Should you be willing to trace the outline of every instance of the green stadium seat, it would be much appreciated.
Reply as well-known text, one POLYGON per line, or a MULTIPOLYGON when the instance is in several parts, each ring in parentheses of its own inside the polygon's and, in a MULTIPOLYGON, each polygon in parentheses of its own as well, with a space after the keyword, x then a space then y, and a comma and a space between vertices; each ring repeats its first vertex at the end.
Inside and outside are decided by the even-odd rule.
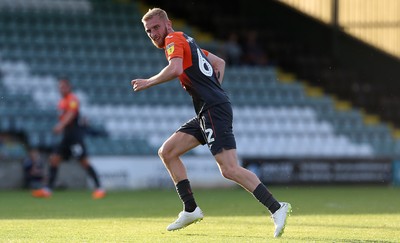
MULTIPOLYGON (((0 63, 6 70, 7 79, 0 77, 0 94, 10 98, 11 102, 6 105, 0 102, 0 131, 13 129, 25 131, 28 135, 30 144, 50 146, 55 138, 48 131, 56 119, 56 111, 48 107, 43 111, 36 102, 35 92, 51 95, 52 91, 47 78, 43 78, 43 86, 37 85, 33 86, 36 90, 13 88, 21 92, 10 96, 6 85, 17 85, 22 88, 27 82, 31 85, 42 77, 66 75, 70 77, 75 88, 87 98, 87 113, 111 134, 107 137, 91 137, 87 139, 90 152, 96 155, 139 155, 156 154, 161 141, 181 123, 195 115, 192 107, 189 108, 191 100, 182 88, 178 80, 163 84, 143 92, 135 93, 131 91, 130 80, 136 77, 149 77, 163 68, 166 62, 163 52, 156 49, 148 39, 140 22, 141 14, 136 2, 122 4, 117 1, 108 1, 94 0, 92 12, 79 12, 76 6, 65 6, 73 12, 48 9, 42 12, 28 11, 27 6, 17 6, 24 11, 14 9, 9 12, 3 11, 0 16, 0 51, 2 60, 18 63, 22 61, 27 65, 17 66, 0 63), (121 128, 123 120, 128 116, 131 123, 141 124, 146 132, 135 137, 126 124, 121 128), (166 120, 170 123, 161 122, 168 113, 174 115, 166 120), (112 124, 117 114, 120 124, 112 124), (161 112, 160 106, 168 108, 168 112, 161 112)), ((223 86, 229 94, 234 108, 243 113, 235 118, 240 121, 236 125, 238 143, 244 146, 252 144, 248 149, 254 155, 291 155, 338 155, 370 154, 370 147, 377 156, 400 155, 400 143, 393 140, 387 126, 365 126, 359 111, 341 112, 335 110, 333 100, 326 96, 314 98, 307 96, 301 83, 282 83, 277 80, 277 69, 273 67, 227 67, 223 86), (252 139, 258 141, 257 146, 249 142, 252 139), (272 146, 266 153, 264 146, 272 146)), ((204 43, 203 47, 211 50, 216 48, 215 43, 204 43)))

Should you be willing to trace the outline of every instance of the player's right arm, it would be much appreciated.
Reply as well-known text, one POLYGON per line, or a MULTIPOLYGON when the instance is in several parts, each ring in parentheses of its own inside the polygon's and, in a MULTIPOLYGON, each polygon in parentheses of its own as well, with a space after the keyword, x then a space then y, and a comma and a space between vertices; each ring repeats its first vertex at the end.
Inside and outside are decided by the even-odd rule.
POLYGON ((70 110, 68 111, 67 111, 61 120, 54 126, 53 131, 54 133, 58 134, 62 132, 67 125, 71 123, 74 118, 75 120, 76 115, 77 115, 76 111, 70 110))
POLYGON ((79 103, 78 99, 74 96, 70 96, 65 100, 66 104, 61 108, 62 110, 62 114, 59 121, 53 128, 53 132, 57 134, 61 133, 65 128, 67 126, 72 123, 78 114, 79 107, 79 103))
POLYGON ((172 80, 178 77, 183 72, 183 68, 182 63, 183 63, 183 59, 178 57, 176 57, 169 60, 169 64, 164 68, 157 74, 148 79, 135 79, 131 81, 131 85, 133 86, 133 90, 136 91, 140 91, 148 88, 152 86, 172 80))

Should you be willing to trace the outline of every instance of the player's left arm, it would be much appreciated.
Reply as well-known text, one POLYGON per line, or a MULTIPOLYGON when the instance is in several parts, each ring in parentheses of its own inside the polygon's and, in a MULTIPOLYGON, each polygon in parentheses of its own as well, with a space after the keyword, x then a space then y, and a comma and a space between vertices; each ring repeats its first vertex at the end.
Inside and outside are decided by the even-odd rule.
POLYGON ((178 77, 183 71, 183 59, 179 57, 175 57, 170 60, 168 65, 164 68, 157 74, 148 79, 135 79, 131 81, 131 85, 133 86, 134 91, 140 91, 148 88, 152 86, 172 80, 178 77))
POLYGON ((210 52, 209 51, 207 57, 211 64, 217 77, 219 82, 222 84, 223 79, 225 70, 225 61, 221 58, 210 52))

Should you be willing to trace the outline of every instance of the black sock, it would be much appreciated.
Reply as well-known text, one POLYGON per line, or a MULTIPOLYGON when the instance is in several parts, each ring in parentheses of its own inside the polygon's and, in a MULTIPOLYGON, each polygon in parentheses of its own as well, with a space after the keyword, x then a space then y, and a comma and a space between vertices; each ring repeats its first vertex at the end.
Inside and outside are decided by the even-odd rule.
POLYGON ((89 165, 86 169, 87 173, 93 180, 95 184, 96 189, 97 188, 100 188, 101 186, 97 175, 95 171, 91 165, 89 165))
POLYGON ((188 212, 192 212, 196 209, 197 205, 193 196, 193 194, 191 188, 190 183, 188 179, 186 179, 181 181, 176 184, 176 189, 180 198, 184 204, 184 210, 188 212))
POLYGON ((276 212, 281 206, 279 202, 275 199, 265 186, 261 183, 260 183, 253 192, 253 194, 258 200, 259 201, 268 208, 271 213, 272 214, 276 212))
POLYGON ((54 185, 58 172, 58 166, 50 166, 49 171, 49 176, 48 187, 51 189, 53 189, 54 185))

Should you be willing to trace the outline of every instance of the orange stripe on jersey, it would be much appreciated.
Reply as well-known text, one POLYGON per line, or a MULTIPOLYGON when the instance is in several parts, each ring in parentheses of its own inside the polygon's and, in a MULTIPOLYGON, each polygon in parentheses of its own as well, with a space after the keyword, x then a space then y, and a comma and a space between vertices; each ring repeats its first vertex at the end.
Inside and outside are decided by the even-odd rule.
POLYGON ((209 52, 207 50, 203 49, 201 49, 203 53, 207 56, 208 56, 209 52))

